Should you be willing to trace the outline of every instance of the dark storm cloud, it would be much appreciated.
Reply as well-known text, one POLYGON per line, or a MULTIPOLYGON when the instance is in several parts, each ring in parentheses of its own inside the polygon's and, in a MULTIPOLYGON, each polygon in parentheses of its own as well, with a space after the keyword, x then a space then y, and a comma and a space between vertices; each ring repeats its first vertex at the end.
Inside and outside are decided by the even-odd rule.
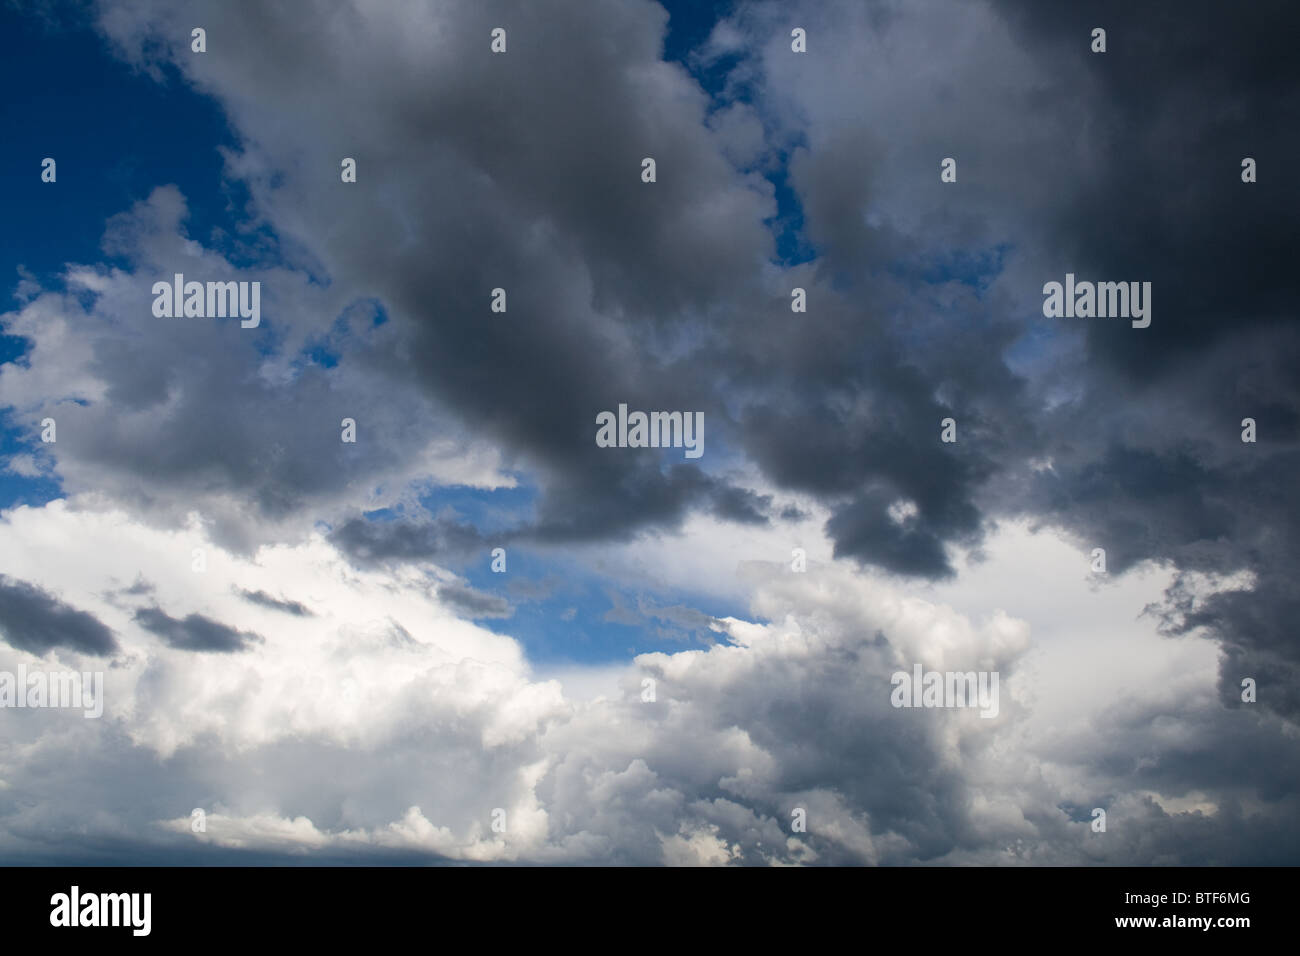
POLYGON ((1209 349, 1255 325, 1271 326, 1287 356, 1295 356, 1295 254, 1300 245, 1300 182, 1288 169, 1300 146, 1300 73, 1291 38, 1298 23, 1294 4, 1267 0, 1240 12, 1208 0, 1176 4, 1132 4, 1109 1, 1050 11, 1043 5, 1017 0, 1006 5, 1010 20, 1021 28, 1026 47, 1057 63, 1060 71, 1080 74, 1097 98, 1089 109, 1105 123, 1079 138, 1093 163, 1074 169, 1058 204, 1042 211, 1052 221, 1061 250, 1102 277, 1137 277, 1154 282, 1157 318, 1143 336, 1124 334, 1116 323, 1090 324, 1091 349, 1135 378, 1177 377, 1185 352, 1209 349), (1108 29, 1108 51, 1091 55, 1086 39, 1095 25, 1108 29), (1260 164, 1257 183, 1240 181, 1244 156, 1260 164))
POLYGON ((230 653, 246 650, 264 639, 258 635, 250 632, 240 631, 200 614, 189 614, 184 619, 173 618, 157 607, 138 609, 134 615, 135 621, 143 627, 161 637, 167 645, 175 649, 184 651, 230 653))
POLYGON ((0 636, 14 648, 39 655, 60 647, 95 656, 105 656, 113 653, 119 648, 112 632, 96 618, 65 603, 55 596, 32 584, 0 574, 0 636))
MULTIPOLYGON (((147 31, 202 88, 214 91, 249 138, 250 163, 300 169, 275 184, 253 183, 271 219, 292 206, 307 218, 277 223, 317 255, 337 287, 374 290, 393 316, 390 339, 364 356, 386 387, 420 387, 468 428, 532 469, 541 487, 533 536, 545 540, 626 538, 645 527, 672 527, 698 507, 741 522, 765 521, 754 493, 691 467, 666 467, 657 455, 595 447, 595 416, 624 402, 633 408, 705 412, 706 465, 717 457, 708 430, 723 427, 726 410, 709 382, 658 356, 711 331, 696 318, 741 309, 774 245, 762 220, 774 212, 770 186, 758 176, 739 175, 703 122, 709 100, 682 68, 659 60, 667 15, 654 3, 461 4, 425 10, 418 44, 403 16, 337 17, 356 33, 362 58, 382 54, 383 69, 368 69, 365 93, 355 85, 351 55, 336 44, 331 20, 252 4, 219 10, 225 40, 221 55, 199 64, 174 42, 167 9, 104 7, 103 26, 129 56, 140 52, 140 18, 149 11, 147 31), (357 189, 339 190, 336 160, 325 166, 291 157, 351 155, 367 144, 357 189), (279 119, 265 136, 253 131, 271 116, 314 116, 325 90, 335 99, 329 124, 305 123, 289 136, 279 119), (483 40, 505 17, 510 52, 494 57, 483 40), (369 184, 383 181, 403 203, 376 203, 369 184), (657 183, 641 182, 641 161, 649 155, 659 163, 657 183), (508 293, 508 313, 489 311, 491 289, 508 293), (294 63, 314 63, 310 83, 294 63)), ((274 474, 245 474, 237 480, 257 490, 259 507, 291 509, 305 500, 291 491, 343 478, 307 448, 242 434, 234 424, 257 416, 226 416, 231 439, 283 447, 274 474), (304 485, 287 473, 301 467, 304 485)), ((303 424, 287 431, 336 442, 338 435, 303 424)), ((232 447, 206 452, 234 462, 232 447)), ((401 452, 390 438, 381 447, 390 456, 401 452)))
POLYGON ((433 560, 449 564, 461 564, 485 553, 497 544, 496 537, 490 542, 472 525, 449 519, 440 518, 418 524, 405 521, 377 522, 355 517, 330 533, 330 540, 359 564, 372 565, 390 562, 433 560))
POLYGON ((780 43, 758 56, 789 14, 779 3, 742 6, 735 19, 759 72, 758 100, 807 143, 792 150, 789 175, 819 257, 803 270, 810 311, 792 319, 787 307, 763 310, 699 362, 741 396, 737 416, 743 448, 777 484, 816 495, 828 507, 835 553, 904 574, 931 578, 949 573, 948 545, 977 545, 990 520, 1014 514, 1066 529, 1084 547, 1105 547, 1111 574, 1152 558, 1191 571, 1255 573, 1256 588, 1212 597, 1168 632, 1207 627, 1225 647, 1221 697, 1236 700, 1240 676, 1270 676, 1269 706, 1294 716, 1300 647, 1288 631, 1300 594, 1292 584, 1300 558, 1300 501, 1293 491, 1300 458, 1300 326, 1296 322, 1294 257, 1300 246, 1300 184, 1286 165, 1300 152, 1300 65, 1289 47, 1297 22, 1294 6, 1272 2, 1242 14, 1211 3, 1071 6, 1011 2, 987 5, 807 5, 799 10, 827 51, 791 58, 780 43), (1120 320, 1043 318, 1041 287, 1068 272, 1082 279, 1153 282, 1153 319, 1145 330, 1120 320), (938 159, 958 156, 959 183, 939 187, 938 159), (896 522, 887 511, 898 498, 916 503, 916 517, 896 522), (939 444, 939 421, 951 415, 958 424, 957 444, 939 444), (1094 26, 1108 29, 1106 54, 1088 50, 1094 26), (1259 161, 1259 183, 1241 182, 1241 159, 1259 161), (1260 424, 1258 444, 1239 441, 1245 416, 1260 424), (944 31, 959 28, 970 39, 960 50, 943 45, 944 31), (931 77, 910 64, 940 58, 944 69, 931 77), (874 42, 887 63, 853 57, 874 42), (906 55, 922 39, 935 48, 906 55))
MULTIPOLYGON (((976 487, 996 470, 993 455, 1008 444, 994 427, 983 427, 978 418, 934 399, 935 386, 916 368, 893 364, 876 337, 863 347, 843 346, 845 328, 816 326, 791 334, 784 354, 799 353, 797 368, 785 367, 772 397, 754 400, 741 420, 747 450, 779 484, 816 495, 833 507, 827 530, 835 542, 835 556, 851 556, 899 573, 936 577, 951 573, 943 544, 974 539, 981 530, 981 517, 972 500, 976 487), (919 509, 916 518, 904 525, 891 520, 887 509, 897 500, 911 500, 919 509), (958 443, 940 443, 941 421, 950 416, 958 419, 958 443)), ((1015 388, 1007 388, 1007 402, 1014 402, 1015 388)))
POLYGON ((265 607, 300 617, 315 615, 301 602, 278 599, 262 591, 251 591, 240 588, 237 593, 249 602, 265 607))
POLYGON ((1295 492, 1300 456, 1300 353, 1295 258, 1300 247, 1300 183, 1288 167, 1300 151, 1300 67, 1290 42, 1300 24, 1293 4, 1262 3, 1240 12, 1215 3, 1131 4, 1109 2, 1051 12, 1038 3, 1009 3, 1003 7, 1026 47, 1086 84, 1091 125, 1078 143, 1088 162, 1068 164, 1060 202, 1040 210, 1060 267, 1086 277, 1147 280, 1153 283, 1152 326, 1134 331, 1126 323, 1080 320, 1087 336, 1085 393, 1078 405, 1041 418, 1055 468, 1040 475, 1023 507, 1106 549, 1110 568, 1120 571, 1143 559, 1172 560, 1184 571, 1252 571, 1258 580, 1253 591, 1226 591, 1189 613, 1186 592, 1177 587, 1169 594, 1170 634, 1205 627, 1222 641, 1221 695, 1226 704, 1239 703, 1240 677, 1253 676, 1272 685, 1260 704, 1293 717, 1300 713, 1300 648, 1291 625, 1300 604, 1294 576, 1300 564, 1300 498, 1295 492), (1091 55, 1086 40, 1095 25, 1107 28, 1108 53, 1091 55), (1242 418, 1258 422, 1258 443, 1240 442, 1242 418), (1258 161, 1258 183, 1241 182, 1242 158, 1258 161))
MULTIPOLYGON (((743 524, 767 525, 770 496, 760 495, 699 470, 695 465, 675 464, 662 469, 654 463, 655 450, 594 449, 600 454, 589 458, 590 467, 567 474, 565 484, 552 486, 540 502, 538 523, 520 534, 524 538, 545 542, 600 539, 627 539, 644 528, 672 528, 679 524, 692 508, 704 508, 721 518, 743 524), (611 457, 620 452, 635 456, 631 462, 611 457)), ((585 451, 568 464, 576 466, 578 457, 587 458, 585 451)))

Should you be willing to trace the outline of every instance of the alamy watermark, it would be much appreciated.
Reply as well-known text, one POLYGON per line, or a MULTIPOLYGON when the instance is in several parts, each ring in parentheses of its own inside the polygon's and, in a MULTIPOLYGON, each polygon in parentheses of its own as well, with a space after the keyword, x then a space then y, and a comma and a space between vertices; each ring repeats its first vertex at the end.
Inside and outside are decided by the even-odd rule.
POLYGON ((241 328, 257 328, 260 323, 260 281, 243 281, 211 282, 185 281, 183 274, 176 273, 172 283, 161 281, 155 282, 151 290, 154 296, 153 315, 160 318, 185 317, 241 317, 241 328))
POLYGON ((56 893, 50 899, 51 908, 50 925, 54 927, 128 927, 136 937, 148 936, 151 931, 151 893, 82 893, 79 885, 72 885, 68 893, 56 893))
POLYGON ((667 448, 685 448, 685 458, 696 459, 703 455, 704 412, 657 411, 648 413, 640 411, 627 412, 627 404, 619 404, 617 416, 612 411, 602 411, 596 417, 597 430, 596 443, 598 447, 667 448))
POLYGON ((907 671, 896 671, 891 678, 891 705, 896 708, 915 707, 934 708, 979 707, 981 718, 995 718, 999 712, 999 672, 925 672, 918 662, 910 675, 907 671))
POLYGON ((28 671, 25 665, 20 665, 18 672, 0 671, 0 708, 59 708, 82 709, 84 718, 99 718, 103 712, 103 672, 45 671, 28 671))
POLYGON ((1050 281, 1043 285, 1044 302, 1042 311, 1045 317, 1130 318, 1132 328, 1147 328, 1151 321, 1151 282, 1076 282, 1074 273, 1066 273, 1065 283, 1050 281))

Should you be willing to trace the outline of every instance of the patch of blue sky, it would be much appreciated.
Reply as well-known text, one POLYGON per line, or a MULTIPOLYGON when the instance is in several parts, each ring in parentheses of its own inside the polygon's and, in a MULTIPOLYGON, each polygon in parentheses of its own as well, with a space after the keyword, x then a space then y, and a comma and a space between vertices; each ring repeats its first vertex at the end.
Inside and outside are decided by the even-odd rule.
POLYGON ((11 415, 6 411, 0 413, 0 511, 25 505, 39 507, 51 500, 62 497, 62 488, 57 476, 41 474, 26 474, 12 470, 17 466, 18 456, 29 457, 31 461, 41 461, 41 445, 38 434, 31 434, 29 429, 15 427, 11 415))
POLYGON ((664 60, 678 62, 690 70, 705 91, 714 96, 720 95, 725 87, 730 66, 734 64, 734 58, 727 58, 717 63, 706 65, 690 55, 709 38, 717 22, 731 14, 737 0, 660 0, 670 15, 664 45, 664 60))
POLYGON ((520 483, 512 488, 484 489, 461 485, 436 487, 418 497, 419 502, 429 513, 442 516, 451 516, 478 529, 480 533, 487 537, 522 527, 533 521, 538 491, 536 487, 523 482, 522 476, 514 475, 520 483))
MULTIPOLYGON (((248 223, 241 220, 249 195, 241 182, 225 179, 220 147, 237 149, 237 141, 217 103, 193 90, 172 67, 164 67, 165 83, 160 83, 115 58, 88 21, 89 12, 79 7, 61 8, 57 26, 24 14, 7 5, 0 5, 0 37, 4 37, 0 68, 0 85, 23 95, 0 97, 0 128, 5 128, 5 149, 0 151, 0 203, 5 213, 0 235, 0 264, 26 266, 43 285, 58 288, 58 275, 69 261, 125 266, 99 248, 106 220, 148 196, 159 184, 175 184, 186 197, 190 209, 189 236, 214 245, 241 266, 240 256, 264 260, 264 243, 248 243, 248 223), (57 162, 57 182, 41 182, 41 161, 48 156, 57 162)), ((2 281, 16 283, 16 274, 9 271, 2 281)))
MULTIPOLYGON (((581 545, 570 558, 561 545, 538 547, 510 542, 508 532, 532 522, 539 489, 523 482, 517 488, 489 490, 461 486, 439 487, 420 497, 420 504, 431 513, 474 525, 485 539, 480 556, 455 569, 474 589, 505 599, 514 609, 510 618, 485 617, 477 620, 478 625, 520 640, 535 666, 596 665, 624 661, 632 655, 655 651, 672 652, 705 645, 706 630, 691 629, 634 610, 643 605, 649 608, 689 607, 714 616, 741 616, 745 609, 722 602, 706 593, 667 588, 633 587, 583 560, 581 545), (492 548, 506 547, 506 572, 493 572, 492 548), (503 535, 499 546, 492 538, 499 531, 503 535)), ((405 510, 383 509, 365 515, 370 520, 389 522, 412 518, 405 510)), ((715 640, 724 640, 723 636, 707 632, 715 640)))
POLYGON ((510 618, 480 618, 478 625, 520 641, 533 665, 546 670, 572 664, 589 666, 624 662, 636 654, 704 648, 710 640, 725 643, 725 636, 702 626, 686 626, 675 621, 673 608, 689 608, 710 616, 742 616, 743 608, 730 606, 709 595, 678 590, 632 587, 578 561, 558 556, 555 549, 507 548, 507 570, 503 573, 492 572, 490 551, 486 549, 481 560, 460 571, 475 589, 506 599, 514 609, 510 618))

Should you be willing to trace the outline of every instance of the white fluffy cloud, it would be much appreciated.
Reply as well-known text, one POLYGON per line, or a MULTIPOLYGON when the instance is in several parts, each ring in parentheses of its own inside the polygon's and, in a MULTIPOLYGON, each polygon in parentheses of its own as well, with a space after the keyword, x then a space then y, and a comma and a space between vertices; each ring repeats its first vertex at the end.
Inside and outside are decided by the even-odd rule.
MULTIPOLYGON (((741 570, 753 585, 752 618, 720 621, 720 643, 706 650, 643 655, 615 675, 615 693, 566 697, 559 681, 535 675, 517 642, 458 619, 435 595, 453 576, 431 564, 394 574, 357 571, 321 537, 244 556, 215 546, 199 528, 162 532, 118 512, 81 510, 54 502, 6 514, 0 573, 20 580, 26 567, 58 568, 40 583, 58 599, 105 622, 121 648, 107 662, 56 648, 43 660, 0 646, 0 668, 105 670, 106 715, 98 721, 65 711, 9 711, 0 842, 18 858, 68 831, 85 834, 69 855, 118 840, 201 859, 206 852, 241 851, 378 858, 397 852, 460 860, 703 864, 896 863, 914 861, 1087 860, 1096 850, 1084 821, 1064 809, 1122 785, 1122 773, 1104 776, 1114 728, 1154 705, 1202 723, 1213 706, 1213 655, 1192 663, 1144 623, 1131 620, 1125 636, 1156 693, 1144 703, 1094 684, 1079 692, 1067 724, 1035 721, 1035 711, 1060 712, 1033 700, 1020 675, 1036 653, 1055 653, 1022 622, 995 608, 977 618, 830 563, 797 575, 784 563, 747 563, 741 570), (992 721, 962 710, 899 710, 889 706, 890 674, 915 662, 939 670, 998 670, 1003 679, 1002 712, 992 721), (195 613, 263 639, 232 653, 178 651, 135 621, 140 607, 155 607, 176 620, 195 613), (207 572, 191 570, 192 549, 206 548, 207 572), (206 831, 191 832, 192 809, 206 811, 206 831), (807 814, 807 833, 790 828, 796 807, 807 814), (655 701, 641 699, 646 677, 655 681, 655 701), (497 809, 504 811, 505 833, 491 828, 497 809)), ((1183 819, 1217 810, 1223 794, 1201 794, 1187 803, 1153 785, 1105 793, 1115 834, 1127 813, 1183 819)), ((1006 575, 1031 554, 1041 574, 1061 581, 1079 553, 1019 529, 1007 532, 986 573, 1006 575)), ((1125 860, 1135 848, 1117 837, 1103 857, 1125 860)), ((1194 749, 1195 739, 1182 731, 1166 742, 1194 749)), ((1069 599, 1085 600, 1089 586, 1081 576, 1069 599)))

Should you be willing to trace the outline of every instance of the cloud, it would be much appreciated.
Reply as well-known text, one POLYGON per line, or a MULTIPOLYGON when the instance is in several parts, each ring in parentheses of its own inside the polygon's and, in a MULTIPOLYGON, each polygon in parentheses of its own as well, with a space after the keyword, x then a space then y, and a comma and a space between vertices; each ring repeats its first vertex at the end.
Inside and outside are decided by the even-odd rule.
POLYGON ((515 610, 505 598, 483 592, 465 585, 454 583, 440 585, 437 592, 439 599, 455 609, 461 614, 471 619, 492 618, 510 618, 515 610))
POLYGON ((1275 171, 1295 149, 1296 76, 1280 4, 1246 20, 1103 5, 1111 51, 1087 53, 1092 16, 1020 3, 740 4, 689 62, 719 72, 717 98, 661 53, 668 14, 655 2, 334 6, 310 14, 245 2, 187 7, 137 0, 98 7, 98 27, 123 60, 161 78, 165 64, 224 111, 236 142, 224 170, 250 190, 246 225, 276 238, 248 262, 220 236, 191 236, 186 197, 163 185, 106 224, 106 264, 71 264, 56 283, 26 277, 3 329, 30 342, 25 362, 0 369, 0 403, 29 437, 44 416, 58 419, 59 441, 10 462, 11 473, 57 475, 69 499, 7 512, 0 566, 11 617, 57 623, 8 641, 0 665, 49 649, 112 657, 102 723, 31 711, 17 719, 0 840, 8 858, 42 858, 52 832, 189 859, 256 853, 325 859, 721 864, 1278 863, 1295 842, 1296 591, 1297 337, 1287 318, 1296 183, 1275 171), (714 643, 562 682, 535 674, 519 642, 463 618, 509 618, 511 601, 464 584, 448 570, 505 543, 582 564, 638 596, 613 619, 693 631, 714 643), (254 336, 231 322, 152 318, 150 283, 175 273, 264 283, 264 327, 254 336), (595 414, 618 405, 704 411, 709 444, 698 464, 652 450, 596 448, 595 414), (1042 319, 1040 288, 1065 274, 1154 281, 1153 325, 1042 319), (1000 672, 1005 696, 998 717, 889 706, 890 674, 912 666, 1000 672), (526 488, 529 502, 490 524, 420 503, 430 490, 526 488), (219 25, 203 57, 182 45, 195 19, 219 25), (508 8, 510 53, 493 56, 485 39, 508 8), (1239 182, 1241 151, 1259 154, 1261 182, 1239 182), (790 54, 791 17, 808 26, 809 54, 790 54), (1107 549, 1107 579, 1085 577, 1091 548, 1107 549), (205 838, 186 826, 194 805, 212 810, 205 838), (716 616, 693 606, 701 595, 736 603, 716 616), (1241 677, 1259 678, 1259 703, 1240 702, 1241 677), (358 183, 337 180, 343 156, 358 157, 358 183), (188 570, 194 546, 210 553, 205 576, 188 570), (958 183, 938 181, 945 156, 958 158, 958 183), (1244 416, 1260 423, 1260 442, 1239 441, 1244 416), (1086 825, 1095 806, 1108 809, 1107 835, 1086 825), (658 182, 640 182, 642 157, 657 158, 658 182), (791 548, 808 550, 808 572, 790 569, 791 548), (339 441, 343 417, 357 421, 358 442, 339 441), (790 311, 792 288, 808 292, 808 312, 790 311), (489 310, 494 288, 508 291, 508 311, 489 310))
POLYGON ((42 656, 55 648, 65 648, 81 653, 100 656, 110 655, 118 649, 112 632, 93 616, 62 601, 58 597, 31 583, 0 574, 0 632, 10 646, 42 656))
POLYGON ((69 292, 44 291, 1 319, 6 333, 29 340, 26 362, 0 368, 0 404, 13 406, 15 420, 33 436, 47 416, 58 424, 58 442, 40 445, 66 493, 126 506, 174 526, 183 526, 197 510, 222 542, 248 549, 283 535, 303 534, 319 518, 409 501, 432 480, 494 488, 511 482, 497 472, 495 454, 487 446, 438 423, 445 419, 425 397, 382 380, 383 354, 394 340, 371 300, 323 289, 304 273, 281 269, 242 269, 185 235, 186 202, 175 187, 161 187, 107 225, 105 250, 127 259, 132 270, 101 266, 70 266, 64 277, 69 292), (265 290, 266 330, 242 330, 234 319, 156 319, 151 311, 153 282, 176 273, 201 280, 260 281, 265 290), (310 358, 316 349, 336 350, 344 359, 330 368, 310 358), (357 443, 341 442, 342 419, 357 422, 357 443))
MULTIPOLYGON (((55 502, 9 514, 12 550, 39 558, 87 600, 88 615, 118 624, 122 646, 106 674, 104 718, 95 722, 57 712, 23 711, 12 732, 20 748, 1 774, 14 799, 0 818, 0 841, 10 858, 26 859, 75 818, 90 829, 76 852, 87 858, 123 842, 150 858, 197 862, 219 852, 324 861, 436 860, 648 864, 1134 863, 1150 857, 1227 862, 1262 861, 1294 825, 1293 740, 1267 711, 1224 711, 1212 692, 1214 653, 1185 659, 1137 611, 1161 590, 1161 580, 1135 581, 1098 627, 1117 628, 1117 646, 1147 669, 1130 685, 1073 684, 1075 716, 1040 719, 1035 641, 1027 624, 995 609, 977 618, 836 563, 793 574, 784 562, 751 562, 744 568, 755 598, 749 615, 714 620, 720 640, 706 649, 647 654, 615 669, 612 690, 570 698, 556 680, 534 675, 517 641, 456 619, 463 609, 444 603, 439 570, 358 571, 323 537, 246 556, 214 546, 197 527, 180 539, 121 514, 77 511, 55 502), (929 669, 1000 671, 1003 697, 996 720, 969 711, 894 709, 889 675, 919 662, 929 669), (238 654, 211 654, 201 668, 135 621, 176 629, 199 615, 232 633, 265 635, 238 654), (1077 807, 1107 806, 1113 836, 1159 821, 1162 837, 1095 842, 1077 807), (138 568, 161 612, 114 605, 121 567, 138 568), (301 616, 245 599, 256 581, 309 599, 315 616, 301 616), (208 571, 200 576, 168 556, 207 547, 208 571), (1204 757, 1223 745, 1238 749, 1241 759, 1223 766, 1204 757), (1245 766, 1279 768, 1270 791, 1245 766), (76 802, 23 799, 36 792, 79 794, 76 802), (208 814, 205 835, 188 829, 195 806, 208 814), (806 811, 807 832, 790 827, 796 808, 806 811), (655 680, 654 701, 642 700, 645 678, 655 680), (505 833, 491 828, 496 809, 505 813, 505 833), (103 809, 87 824, 86 801, 103 809)), ((997 541, 983 572, 1007 588, 1017 573, 1063 582, 1084 558, 1061 543, 1026 533, 997 541)), ((1092 592, 1080 573, 1065 597, 1085 607, 1092 592)), ((1233 582, 1206 583, 1196 592, 1199 603, 1233 582)), ((678 619, 690 608, 650 608, 678 619)), ((1059 619, 1046 601, 1035 618, 1059 619)))
POLYGON ((135 612, 134 619, 141 626, 163 638, 170 647, 185 651, 227 653, 245 650, 253 644, 262 642, 263 638, 255 634, 240 631, 200 614, 190 614, 182 619, 173 618, 157 608, 142 608, 135 612))
MULTIPOLYGON (((627 537, 645 528, 675 525, 693 509, 710 509, 738 521, 763 521, 761 500, 698 466, 662 467, 655 454, 599 449, 594 442, 596 413, 627 401, 630 407, 703 410, 710 425, 727 418, 723 404, 675 360, 653 361, 652 338, 696 336, 688 314, 734 300, 738 316, 772 247, 763 219, 771 213, 770 187, 761 177, 737 173, 704 123, 708 102, 683 69, 658 58, 667 16, 655 3, 561 5, 549 11, 513 9, 512 29, 520 39, 507 55, 493 57, 469 38, 486 36, 496 21, 486 7, 342 9, 304 30, 299 17, 253 8, 210 7, 206 16, 227 23, 224 52, 201 63, 170 41, 172 10, 141 3, 100 9, 100 27, 125 58, 139 64, 160 52, 226 110, 241 138, 241 151, 227 157, 229 172, 247 181, 258 212, 287 243, 310 251, 313 267, 329 276, 329 288, 381 299, 389 320, 368 338, 367 356, 345 356, 339 367, 398 392, 418 389, 422 399, 393 401, 408 423, 430 402, 477 438, 526 467, 541 489, 530 537, 555 542, 627 537), (339 188, 336 155, 353 155, 367 143, 356 188, 339 188), (640 181, 640 159, 653 151, 666 172, 651 188, 640 181), (549 69, 553 45, 563 44, 571 70, 549 69), (508 293, 507 314, 488 310, 492 288, 508 293), (317 81, 303 85, 294 61, 313 62, 317 81), (379 85, 364 92, 353 80, 360 67, 379 85), (255 92, 245 72, 256 62, 263 75, 255 92), (327 123, 316 106, 324 95, 332 102, 327 123), (402 202, 365 198, 373 187, 402 202)), ((303 461, 306 451, 286 446, 283 467, 301 466, 308 484, 338 471, 303 461)), ((371 426, 371 440, 391 455, 410 454, 371 426)), ((299 432, 336 440, 323 423, 299 432)), ((286 493, 279 506, 293 507, 300 497, 286 493)), ((304 411, 323 405, 304 396, 304 411)))
POLYGON ((262 591, 242 590, 238 592, 248 601, 262 606, 279 610, 299 617, 312 616, 312 612, 301 602, 278 599, 262 591))
POLYGON ((1227 18, 1208 2, 1189 8, 1113 3, 1062 12, 1014 1, 970 4, 743 4, 700 53, 707 62, 742 51, 732 79, 745 84, 775 146, 789 150, 790 181, 818 257, 806 269, 811 307, 794 347, 760 328, 740 341, 762 356, 783 356, 737 417, 748 430, 746 449, 778 485, 814 494, 828 507, 835 554, 931 580, 953 573, 952 547, 976 547, 998 518, 1025 517, 1106 552, 1112 575, 1156 559, 1189 573, 1254 574, 1253 592, 1219 594, 1196 619, 1225 646, 1220 697, 1231 703, 1243 673, 1268 673, 1280 687, 1265 706, 1295 718, 1300 657, 1282 622, 1292 618, 1300 513, 1292 490, 1300 439, 1300 396, 1292 370, 1300 359, 1300 335, 1284 320, 1292 293, 1284 261, 1295 244, 1295 222, 1276 213, 1300 201, 1292 176, 1242 183, 1240 160, 1292 155, 1300 145, 1296 125, 1276 121, 1300 110, 1300 73, 1281 40, 1295 11, 1271 2, 1248 18, 1227 18), (1044 320, 1040 289, 1068 271, 1087 279, 1153 282, 1153 321, 1147 330, 1108 320, 1044 320), (809 30, 810 53, 793 57, 782 26, 793 17, 809 30), (900 497, 916 502, 916 518, 902 525, 884 513, 900 497), (944 156, 957 158, 958 182, 940 184, 937 167, 944 156), (1106 54, 1090 53, 1091 29, 1102 23, 1109 33, 1106 54), (939 420, 957 420, 957 444, 937 442, 939 420), (1264 429, 1257 444, 1239 440, 1246 416, 1264 429))
POLYGON ((457 563, 468 559, 471 553, 482 550, 488 542, 473 525, 446 518, 438 518, 424 522, 403 521, 390 524, 373 522, 355 516, 331 532, 331 540, 355 561, 364 566, 377 566, 385 563, 430 560, 457 563))

